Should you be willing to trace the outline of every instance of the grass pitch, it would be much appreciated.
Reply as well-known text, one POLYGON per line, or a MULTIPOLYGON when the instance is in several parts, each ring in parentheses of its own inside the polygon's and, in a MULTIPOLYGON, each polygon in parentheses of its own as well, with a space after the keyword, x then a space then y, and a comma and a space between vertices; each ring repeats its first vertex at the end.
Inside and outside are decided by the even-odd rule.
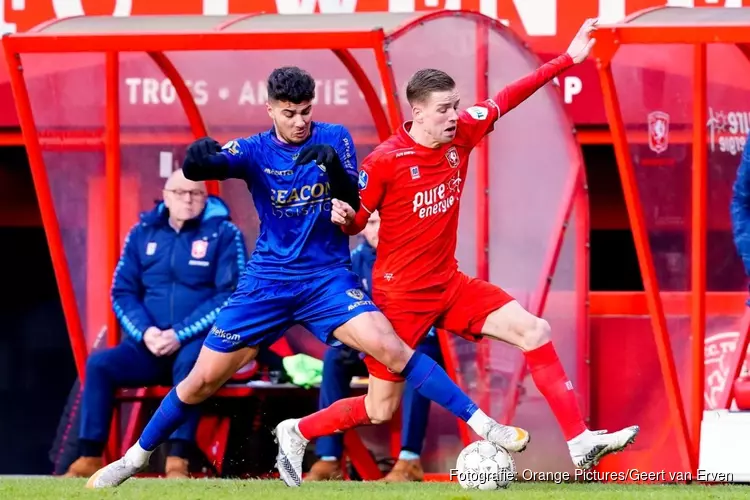
POLYGON ((736 485, 627 485, 587 483, 583 484, 514 483, 506 490, 481 492, 465 490, 455 483, 388 484, 372 482, 350 482, 304 483, 301 488, 288 488, 278 480, 235 480, 197 479, 184 481, 157 479, 131 479, 118 488, 110 490, 88 490, 84 488, 85 480, 40 477, 36 478, 0 478, 0 499, 17 500, 66 500, 93 499, 142 500, 234 500, 238 499, 281 500, 470 500, 501 495, 522 500, 582 499, 595 498, 640 500, 645 498, 686 499, 746 499, 750 493, 750 486, 736 485))

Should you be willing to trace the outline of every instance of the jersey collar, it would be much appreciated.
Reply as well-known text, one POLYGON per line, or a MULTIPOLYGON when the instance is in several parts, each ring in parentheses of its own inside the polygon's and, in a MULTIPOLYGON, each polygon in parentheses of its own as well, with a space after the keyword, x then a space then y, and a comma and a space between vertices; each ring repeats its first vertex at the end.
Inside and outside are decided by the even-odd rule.
POLYGON ((290 144, 279 140, 277 135, 275 131, 275 126, 272 125, 268 132, 270 136, 271 141, 275 144, 281 147, 289 150, 294 151, 305 145, 310 141, 313 136, 314 131, 316 123, 313 121, 310 128, 310 133, 307 139, 301 143, 295 144, 290 144))

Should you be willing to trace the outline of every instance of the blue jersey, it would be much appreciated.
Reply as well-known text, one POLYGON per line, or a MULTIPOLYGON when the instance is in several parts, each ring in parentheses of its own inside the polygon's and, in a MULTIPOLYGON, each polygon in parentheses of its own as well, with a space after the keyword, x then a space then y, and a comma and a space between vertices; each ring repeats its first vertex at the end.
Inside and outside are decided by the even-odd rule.
POLYGON ((222 153, 229 161, 230 177, 246 181, 260 220, 260 229, 255 248, 247 267, 247 272, 257 277, 282 280, 305 280, 323 275, 335 268, 350 268, 349 237, 331 222, 331 192, 326 172, 314 162, 304 165, 295 166, 295 159, 303 147, 310 144, 328 144, 335 148, 343 166, 356 182, 357 176, 357 160, 352 138, 347 129, 341 125, 313 122, 310 139, 298 146, 279 141, 273 129, 250 137, 232 140, 223 147, 222 153))

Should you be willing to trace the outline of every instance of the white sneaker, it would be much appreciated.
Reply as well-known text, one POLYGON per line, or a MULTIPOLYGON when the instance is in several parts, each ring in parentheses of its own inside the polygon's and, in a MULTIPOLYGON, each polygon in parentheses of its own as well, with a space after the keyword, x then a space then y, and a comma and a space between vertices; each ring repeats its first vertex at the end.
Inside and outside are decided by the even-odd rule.
POLYGON ((118 486, 145 468, 145 464, 139 466, 128 459, 127 455, 111 463, 100 469, 89 478, 86 484, 86 488, 92 489, 113 488, 118 486))
POLYGON ((511 452, 515 452, 519 453, 524 451, 530 441, 530 436, 528 432, 518 427, 508 426, 502 425, 494 421, 492 421, 486 424, 481 434, 486 440, 511 452))
POLYGON ((601 458, 612 453, 617 453, 633 443, 639 431, 639 426, 631 426, 613 433, 608 433, 605 431, 587 431, 568 442, 571 457, 576 467, 585 470, 597 465, 601 458))
POLYGON ((300 419, 288 419, 278 424, 274 431, 275 440, 278 445, 278 453, 276 459, 276 467, 279 472, 281 478, 288 487, 299 487, 302 482, 302 464, 306 447, 309 441, 302 436, 298 430, 297 425, 300 419))

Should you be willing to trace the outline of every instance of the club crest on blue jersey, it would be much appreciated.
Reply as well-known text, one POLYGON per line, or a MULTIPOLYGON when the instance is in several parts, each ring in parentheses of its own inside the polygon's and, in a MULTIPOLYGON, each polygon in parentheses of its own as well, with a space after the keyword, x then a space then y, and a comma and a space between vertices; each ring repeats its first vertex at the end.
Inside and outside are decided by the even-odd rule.
POLYGON ((363 170, 359 172, 359 176, 358 185, 360 189, 364 189, 367 187, 368 181, 368 173, 363 170))
POLYGON ((236 156, 240 154, 240 147, 238 142, 234 140, 232 140, 228 142, 221 148, 224 150, 228 151, 231 155, 236 156))

